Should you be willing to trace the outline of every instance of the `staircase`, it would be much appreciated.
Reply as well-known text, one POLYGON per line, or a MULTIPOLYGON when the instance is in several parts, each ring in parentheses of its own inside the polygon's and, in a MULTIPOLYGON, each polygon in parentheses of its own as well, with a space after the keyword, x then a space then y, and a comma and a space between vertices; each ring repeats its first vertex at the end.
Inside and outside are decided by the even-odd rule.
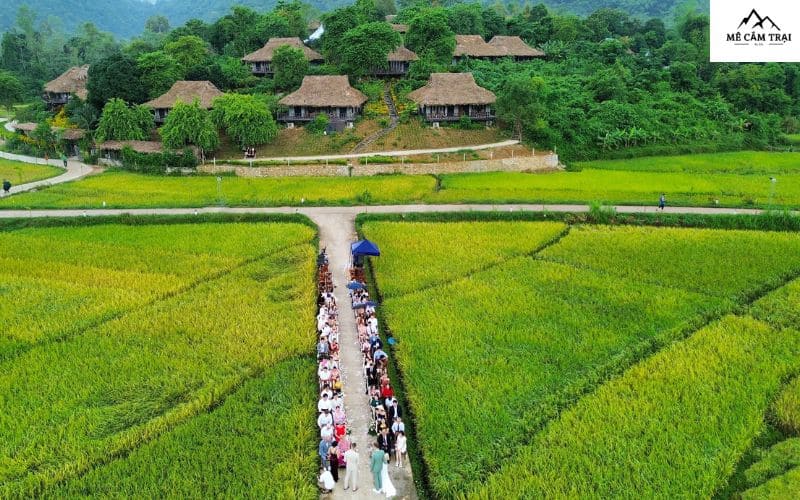
POLYGON ((351 153, 361 153, 364 149, 375 141, 383 137, 396 128, 399 122, 399 118, 397 113, 395 104, 392 98, 391 93, 390 84, 386 82, 383 96, 389 112, 390 122, 388 126, 365 138, 354 147, 351 151, 351 153))

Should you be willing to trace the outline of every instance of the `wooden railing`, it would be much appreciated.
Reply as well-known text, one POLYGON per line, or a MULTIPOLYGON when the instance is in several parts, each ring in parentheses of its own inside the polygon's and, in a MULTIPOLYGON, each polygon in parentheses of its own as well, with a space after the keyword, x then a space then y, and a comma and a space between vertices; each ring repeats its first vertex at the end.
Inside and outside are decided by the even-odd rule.
POLYGON ((359 116, 354 113, 348 114, 342 118, 338 113, 325 113, 321 112, 294 114, 287 112, 283 113, 278 113, 277 116, 278 121, 285 121, 289 122, 296 121, 311 121, 321 114, 326 114, 332 122, 337 121, 353 121, 359 116))
POLYGON ((494 113, 488 112, 474 112, 469 114, 453 115, 449 115, 446 113, 429 112, 424 115, 427 120, 432 121, 456 121, 460 120, 462 116, 468 116, 471 120, 480 121, 486 121, 495 119, 494 113))

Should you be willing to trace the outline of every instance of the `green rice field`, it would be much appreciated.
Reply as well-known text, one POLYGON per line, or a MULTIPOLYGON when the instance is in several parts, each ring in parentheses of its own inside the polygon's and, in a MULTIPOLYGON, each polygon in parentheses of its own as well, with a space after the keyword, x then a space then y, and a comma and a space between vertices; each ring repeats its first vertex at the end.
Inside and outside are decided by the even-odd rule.
POLYGON ((748 208, 800 208, 800 153, 737 152, 708 155, 645 158, 584 163, 577 165, 583 170, 539 174, 504 173, 445 174, 437 177, 394 175, 370 177, 302 178, 248 178, 203 176, 195 177, 157 177, 114 171, 57 186, 0 200, 0 208, 134 208, 157 207, 345 205, 388 205, 418 203, 441 204, 467 203, 484 204, 520 203, 547 204, 586 204, 594 202, 622 205, 655 205, 663 192, 669 206, 692 206, 748 208))
POLYGON ((0 157, 0 183, 4 180, 8 180, 14 185, 18 185, 50 178, 61 174, 64 170, 51 166, 30 164, 7 160, 0 157))
MULTIPOLYGON (((782 384, 800 372, 800 334, 795 323, 800 262, 800 233, 606 226, 557 227, 550 223, 472 222, 395 222, 366 218, 360 231, 382 248, 382 257, 373 260, 374 277, 382 294, 382 318, 397 341, 394 354, 413 416, 418 448, 432 495, 440 497, 512 498, 617 497, 711 496, 724 491, 744 456, 768 427, 767 416, 779 413, 779 404, 792 409, 797 392, 782 384), (429 258, 459 248, 458 241, 471 242, 466 250, 456 250, 449 260, 429 258)), ((787 423, 797 417, 785 411, 787 423)))
POLYGON ((269 496, 315 497, 315 432, 311 415, 315 398, 309 354, 313 346, 315 230, 297 222, 146 225, 107 224, 73 227, 45 227, 3 231, 0 241, 0 313, 5 327, 0 340, 0 497, 61 496, 180 496, 229 495, 250 490, 269 496), (275 395, 275 387, 295 388, 275 395), (247 451, 257 441, 266 445, 247 451), (282 446, 266 446, 267 439, 282 446), (175 468, 165 477, 167 465, 175 468))

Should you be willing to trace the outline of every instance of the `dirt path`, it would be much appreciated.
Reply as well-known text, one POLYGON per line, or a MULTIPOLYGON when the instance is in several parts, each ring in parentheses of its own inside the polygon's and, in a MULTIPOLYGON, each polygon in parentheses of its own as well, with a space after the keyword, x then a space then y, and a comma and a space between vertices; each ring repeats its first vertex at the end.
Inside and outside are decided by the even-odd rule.
MULTIPOLYGON (((340 472, 340 482, 332 495, 325 495, 325 498, 342 499, 374 499, 380 497, 372 491, 373 482, 369 469, 370 444, 376 439, 368 433, 370 420, 368 398, 365 393, 365 382, 362 370, 362 358, 359 347, 356 325, 350 306, 350 301, 346 285, 349 281, 350 243, 356 241, 355 218, 349 213, 315 212, 309 216, 319 229, 320 248, 326 248, 334 284, 334 294, 339 307, 340 349, 340 365, 345 398, 345 409, 351 434, 351 441, 357 443, 360 455, 359 468, 359 488, 357 492, 344 491, 342 486, 344 471, 340 472)), ((390 467, 388 472, 398 492, 397 498, 417 499, 410 467, 402 468, 390 467)))

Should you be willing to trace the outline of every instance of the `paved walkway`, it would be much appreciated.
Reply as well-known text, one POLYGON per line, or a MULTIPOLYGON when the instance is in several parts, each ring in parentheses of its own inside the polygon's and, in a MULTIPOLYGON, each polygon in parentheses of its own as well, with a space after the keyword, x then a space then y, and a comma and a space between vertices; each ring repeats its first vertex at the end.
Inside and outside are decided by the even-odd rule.
MULTIPOLYGON (((10 194, 15 194, 39 188, 72 181, 76 180, 94 173, 96 169, 79 161, 70 159, 64 173, 58 176, 42 180, 14 186, 10 189, 10 194)), ((41 158, 19 155, 0 151, 0 158, 32 164, 43 165, 49 165, 63 169, 63 162, 58 159, 51 159, 47 161, 41 158)))
MULTIPOLYGON (((356 240, 354 217, 349 214, 316 211, 308 215, 319 228, 320 248, 326 248, 334 284, 334 294, 339 307, 340 349, 340 367, 345 398, 345 411, 348 418, 348 427, 351 431, 350 440, 358 444, 359 456, 359 487, 357 492, 343 490, 344 469, 340 473, 340 480, 332 495, 325 495, 326 498, 341 499, 375 499, 380 496, 373 492, 373 480, 369 469, 370 447, 376 438, 368 433, 370 419, 368 398, 365 392, 365 382, 362 370, 362 361, 355 320, 350 307, 350 301, 346 285, 349 281, 350 253, 350 243, 356 240)), ((390 466, 389 471, 392 481, 398 492, 397 498, 417 499, 410 467, 401 469, 390 466)))
MULTIPOLYGON (((481 150, 499 148, 519 144, 519 140, 508 140, 502 142, 478 145, 469 145, 456 147, 433 149, 408 150, 362 153, 357 153, 334 155, 306 156, 278 157, 258 157, 252 161, 293 161, 297 162, 302 161, 318 161, 344 159, 351 159, 375 156, 408 156, 443 153, 451 153, 466 150, 481 150)), ((218 159, 218 163, 224 163, 224 160, 218 159)))
MULTIPOLYGON (((167 208, 119 209, 92 209, 88 210, 76 209, 0 210, 0 218, 61 217, 135 215, 184 215, 218 213, 237 214, 262 214, 281 213, 285 214, 298 213, 303 214, 315 221, 326 216, 344 216, 352 220, 360 213, 415 213, 438 212, 510 212, 514 211, 574 213, 589 212, 589 205, 553 205, 529 204, 490 205, 486 204, 462 205, 421 205, 359 206, 341 207, 240 207, 167 208)), ((730 215, 761 215, 764 210, 756 209, 706 208, 702 207, 668 207, 662 212, 667 214, 730 215)), ((617 214, 653 213, 661 212, 656 206, 616 206, 617 214)), ((800 216, 800 211, 792 213, 800 216)), ((320 231, 324 230, 324 226, 320 226, 320 231)))

